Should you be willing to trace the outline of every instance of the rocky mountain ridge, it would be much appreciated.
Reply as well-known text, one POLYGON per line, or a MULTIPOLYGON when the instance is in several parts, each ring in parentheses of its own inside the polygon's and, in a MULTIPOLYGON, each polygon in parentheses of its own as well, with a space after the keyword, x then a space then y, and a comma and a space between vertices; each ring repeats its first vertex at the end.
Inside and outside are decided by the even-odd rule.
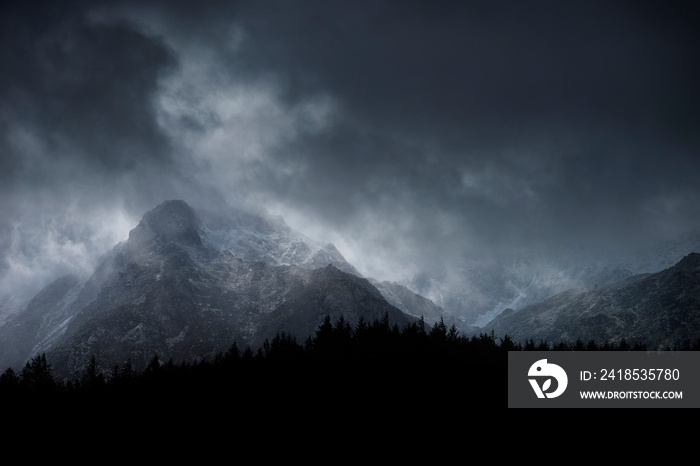
POLYGON ((615 252, 599 250, 570 251, 555 255, 538 253, 533 251, 513 256, 464 260, 458 269, 450 269, 430 275, 422 273, 406 284, 410 289, 432 301, 457 321, 462 322, 465 330, 470 326, 485 330, 491 320, 507 309, 520 310, 529 305, 538 303, 568 289, 609 285, 629 277, 645 273, 655 273, 673 266, 688 254, 700 250, 700 231, 690 231, 680 235, 675 239, 615 252))
POLYGON ((630 345, 641 344, 650 349, 681 348, 685 345, 700 341, 700 253, 692 253, 687 255, 675 265, 659 272, 634 275, 612 284, 571 289, 538 303, 527 306, 519 311, 507 310, 490 322, 486 328, 501 336, 507 335, 517 342, 532 340, 536 343, 543 341, 550 344, 561 342, 572 344, 579 340, 586 343, 592 340, 599 344, 607 343, 618 344, 624 339, 630 345))

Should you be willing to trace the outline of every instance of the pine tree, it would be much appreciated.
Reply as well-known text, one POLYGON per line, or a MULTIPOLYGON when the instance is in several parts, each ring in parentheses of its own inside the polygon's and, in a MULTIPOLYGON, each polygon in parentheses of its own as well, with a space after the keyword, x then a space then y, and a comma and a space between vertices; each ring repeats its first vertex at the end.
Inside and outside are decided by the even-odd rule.
POLYGON ((316 350, 320 348, 326 348, 330 345, 333 340, 333 327, 330 316, 326 315, 322 324, 318 328, 315 333, 315 337, 307 340, 307 350, 316 350))
POLYGON ((366 330, 367 328, 367 324, 365 321, 363 316, 360 316, 357 323, 355 327, 354 334, 360 334, 366 330))
POLYGON ((96 390, 105 386, 105 378, 103 374, 99 371, 97 365, 96 358, 93 354, 89 362, 86 366, 86 370, 82 377, 81 383, 84 388, 92 390, 96 390))
POLYGON ((447 327, 442 316, 441 316, 439 321, 433 327, 429 333, 429 336, 433 339, 441 341, 445 341, 447 338, 447 327))
POLYGON ((500 339, 500 346, 503 350, 508 351, 513 351, 518 349, 517 347, 509 335, 505 335, 504 337, 500 339))
POLYGON ((52 376, 51 372, 51 368, 47 361, 44 352, 42 354, 33 358, 27 363, 20 373, 21 385, 30 391, 41 392, 51 392, 56 390, 57 385, 52 376))
POLYGON ((0 394, 8 394, 15 393, 19 391, 20 385, 20 377, 10 366, 5 372, 0 375, 0 394))
POLYGON ((451 343, 457 343, 459 340, 459 333, 455 325, 453 323, 450 328, 447 334, 447 341, 451 343))

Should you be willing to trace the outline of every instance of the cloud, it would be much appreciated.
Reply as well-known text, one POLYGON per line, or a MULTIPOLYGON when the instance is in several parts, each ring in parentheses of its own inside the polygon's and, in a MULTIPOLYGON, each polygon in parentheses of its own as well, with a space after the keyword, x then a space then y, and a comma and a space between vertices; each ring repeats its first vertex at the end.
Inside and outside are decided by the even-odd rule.
MULTIPOLYGON (((1 250, 28 262, 57 250, 79 257, 78 235, 87 241, 86 256, 113 238, 100 227, 114 218, 116 232, 164 199, 181 198, 195 205, 223 201, 256 205, 283 215, 293 227, 335 244, 361 270, 390 280, 423 274, 450 276, 468 263, 537 253, 556 257, 567 250, 616 249, 672 237, 700 226, 698 135, 698 11, 686 2, 464 2, 386 1, 367 3, 316 1, 266 3, 243 1, 165 2, 155 1, 63 2, 60 7, 30 1, 3 7, 0 58, 0 151, 1 250)), ((6 270, 20 265, 5 259, 6 270)))
POLYGON ((174 177, 170 142, 157 124, 153 103, 161 78, 176 66, 176 55, 161 41, 145 34, 126 22, 100 23, 89 20, 76 2, 58 6, 16 2, 3 7, 0 58, 3 71, 0 81, 0 133, 1 167, 0 206, 2 217, 3 289, 16 288, 20 283, 33 290, 47 280, 51 272, 73 268, 82 270, 123 234, 124 219, 140 211, 142 202, 152 202, 160 196, 152 194, 174 177))
POLYGON ((64 274, 73 273, 85 278, 92 272, 98 258, 117 243, 127 239, 129 230, 133 228, 135 219, 129 216, 122 210, 93 211, 88 216, 78 204, 73 204, 59 211, 60 215, 46 215, 18 217, 13 224, 3 231, 4 247, 2 278, 0 282, 0 296, 11 294, 17 299, 28 299, 44 285, 64 274))

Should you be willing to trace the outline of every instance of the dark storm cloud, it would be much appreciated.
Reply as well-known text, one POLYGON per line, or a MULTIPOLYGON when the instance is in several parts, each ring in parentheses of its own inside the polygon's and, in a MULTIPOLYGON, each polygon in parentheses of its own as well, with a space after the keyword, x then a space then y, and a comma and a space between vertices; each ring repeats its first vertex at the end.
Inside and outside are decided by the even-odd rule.
MULTIPOLYGON (((2 211, 2 236, 3 268, 30 274, 32 267, 51 274, 49 263, 57 260, 67 267, 81 268, 90 262, 86 255, 93 256, 121 233, 105 231, 122 219, 113 209, 124 206, 140 214, 143 207, 137 204, 145 198, 150 202, 159 199, 148 192, 157 189, 156 172, 172 174, 169 142, 158 126, 152 102, 161 77, 175 67, 176 55, 157 39, 146 35, 127 23, 101 23, 90 21, 81 2, 29 2, 3 3, 0 30, 0 155, 0 207, 2 211), (108 215, 104 209, 111 210, 112 219, 99 217, 108 215), (39 256, 46 260, 43 268, 39 256)), ((5 276, 4 285, 13 280, 5 276)))
MULTIPOLYGON (((172 52, 159 43, 137 31, 127 24, 90 24, 81 11, 73 12, 57 5, 36 11, 29 3, 26 11, 13 11, 3 16, 2 85, 3 104, 8 126, 22 126, 41 135, 52 157, 69 159, 98 170, 127 170, 144 159, 163 159, 166 155, 167 142, 157 127, 151 103, 152 96, 157 87, 159 75, 174 64, 172 52)), ((22 164, 23 160, 15 160, 14 164, 22 164)))
MULTIPOLYGON (((200 194, 264 204, 324 239, 344 242, 346 255, 377 268, 380 261, 401 269, 456 267, 472 258, 529 250, 627 245, 699 227, 700 122, 699 10, 694 2, 552 1, 427 2, 423 1, 122 2, 18 3, 3 10, 0 91, 1 204, 9 219, 69 200, 80 205, 122 205, 134 219, 164 198, 196 199, 200 194)), ((3 225, 4 249, 17 246, 4 232, 18 232, 16 222, 3 225)))
POLYGON ((248 39, 237 60, 254 73, 273 73, 284 87, 290 105, 322 88, 335 98, 342 113, 327 132, 280 147, 276 155, 281 160, 295 159, 307 169, 305 179, 273 179, 281 196, 294 197, 342 224, 367 205, 420 217, 411 227, 419 242, 434 242, 433 212, 456 218, 451 242, 435 242, 451 251, 463 229, 486 239, 509 241, 523 238, 522 246, 538 238, 546 245, 562 240, 565 247, 580 241, 629 242, 630 236, 652 234, 660 224, 683 228, 697 219, 695 177, 698 172, 698 61, 698 8, 691 3, 590 2, 374 2, 370 5, 345 2, 291 4, 282 2, 273 9, 242 10, 254 19, 243 23, 248 39))
POLYGON ((494 123, 507 128, 537 118, 562 116, 574 122, 589 123, 591 119, 678 117, 676 105, 687 106, 684 86, 691 86, 697 66, 692 54, 698 39, 691 20, 684 18, 692 7, 686 2, 661 7, 674 16, 666 19, 657 8, 647 12, 641 3, 579 2, 495 2, 374 2, 370 5, 351 2, 326 2, 278 3, 274 9, 263 3, 250 23, 245 23, 250 39, 246 57, 250 63, 281 73, 293 90, 311 92, 319 88, 331 89, 351 111, 378 124, 401 124, 404 129, 434 131, 443 126, 463 131, 467 125, 500 133, 494 123))

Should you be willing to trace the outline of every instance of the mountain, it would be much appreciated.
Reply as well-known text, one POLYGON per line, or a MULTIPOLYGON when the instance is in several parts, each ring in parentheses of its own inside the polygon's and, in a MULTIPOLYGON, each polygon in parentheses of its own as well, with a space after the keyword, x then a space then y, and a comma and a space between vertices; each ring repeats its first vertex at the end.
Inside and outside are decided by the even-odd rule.
POLYGON ((587 288, 575 288, 556 295, 540 303, 529 305, 518 311, 507 310, 491 321, 486 328, 502 337, 508 334, 516 343, 532 340, 536 343, 543 341, 549 343, 575 343, 577 339, 585 343, 589 342, 618 344, 624 339, 629 345, 642 344, 649 349, 677 348, 700 341, 700 253, 690 253, 672 267, 656 273, 634 275, 612 284, 587 288))
POLYGON ((480 332, 488 327, 490 321, 507 309, 519 310, 570 289, 609 285, 628 277, 646 273, 655 273, 672 266, 688 254, 700 250, 700 231, 689 231, 672 241, 667 241, 623 251, 580 250, 557 254, 529 252, 514 256, 484 258, 464 261, 457 267, 436 272, 419 274, 406 284, 410 289, 427 298, 444 310, 445 314, 458 322, 462 322, 462 330, 474 325, 480 332))
POLYGON ((8 365, 16 366, 27 359, 27 355, 34 355, 37 347, 52 336, 61 331, 61 323, 66 317, 66 311, 73 302, 80 287, 78 278, 73 275, 67 275, 57 279, 42 290, 29 302, 24 312, 9 319, 9 323, 0 328, 0 352, 2 360, 8 365))
MULTIPOLYGON (((236 209, 232 209, 224 213, 203 210, 199 212, 202 219, 202 240, 205 245, 218 250, 228 250, 235 256, 247 261, 262 262, 272 265, 293 265, 310 269, 323 267, 329 263, 343 271, 362 277, 361 273, 343 257, 333 244, 315 241, 290 228, 280 216, 264 216, 236 209)), ((370 277, 364 277, 378 289, 387 301, 409 315, 425 318, 426 322, 431 323, 437 322, 442 317, 447 325, 454 325, 463 330, 473 330, 459 320, 445 313, 443 309, 430 300, 412 291, 404 285, 394 282, 380 281, 370 277)))
POLYGON ((370 323, 388 316, 391 323, 401 326, 416 321, 421 314, 411 315, 407 309, 439 316, 440 308, 399 285, 392 286, 391 301, 400 305, 401 309, 389 302, 373 282, 361 276, 332 245, 315 242, 292 230, 278 217, 269 217, 233 209, 222 212, 196 210, 183 201, 172 199, 146 213, 127 239, 105 254, 92 275, 82 282, 75 276, 60 277, 34 297, 24 310, 11 316, 0 329, 0 367, 19 367, 39 353, 45 353, 58 377, 74 377, 83 370, 89 358, 94 356, 104 370, 129 362, 135 368, 143 368, 157 354, 162 360, 189 361, 212 357, 228 349, 234 341, 240 346, 258 347, 282 331, 301 340, 313 334, 327 315, 334 321, 343 316, 346 321, 355 322, 361 317, 370 323))

